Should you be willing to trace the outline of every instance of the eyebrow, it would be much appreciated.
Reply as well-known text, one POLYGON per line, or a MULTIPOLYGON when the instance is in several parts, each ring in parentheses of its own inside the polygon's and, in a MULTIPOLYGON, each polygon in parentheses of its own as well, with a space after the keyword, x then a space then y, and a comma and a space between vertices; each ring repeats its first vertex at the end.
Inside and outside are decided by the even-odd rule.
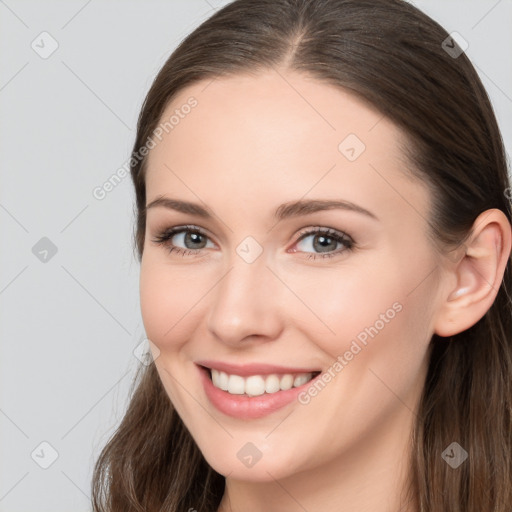
MULTIPOLYGON (((338 209, 359 213, 378 221, 377 216, 368 210, 354 203, 344 200, 317 200, 300 200, 281 204, 275 211, 274 218, 280 221, 292 217, 306 215, 325 210, 338 209)), ((161 207, 204 218, 211 219, 213 216, 208 209, 196 203, 159 196, 148 204, 145 209, 148 210, 155 207, 161 207)))

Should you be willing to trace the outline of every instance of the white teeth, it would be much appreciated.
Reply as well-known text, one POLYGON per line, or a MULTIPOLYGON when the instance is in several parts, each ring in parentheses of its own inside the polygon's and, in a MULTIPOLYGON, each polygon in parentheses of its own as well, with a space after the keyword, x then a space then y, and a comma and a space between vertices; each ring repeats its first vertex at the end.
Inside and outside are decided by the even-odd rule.
POLYGON ((228 375, 224 372, 218 372, 219 374, 219 383, 218 387, 223 390, 226 391, 228 390, 228 383, 229 379, 228 375))
POLYGON ((274 374, 264 376, 260 375, 253 375, 246 378, 236 375, 229 375, 222 371, 211 369, 212 382, 214 386, 230 393, 239 395, 244 394, 251 396, 258 396, 267 393, 275 393, 281 390, 286 390, 303 385, 312 379, 313 373, 306 373, 293 375, 291 374, 278 375, 274 374))
POLYGON ((265 380, 260 376, 256 375, 248 377, 245 381, 245 393, 251 396, 255 396, 262 395, 265 391, 265 380))
POLYGON ((294 379, 293 375, 290 374, 286 374, 281 377, 280 382, 280 388, 283 390, 287 390, 292 388, 294 383, 294 379))
POLYGON ((274 393, 280 390, 280 380, 278 376, 276 375, 268 375, 265 381, 265 392, 268 393, 274 393))
POLYGON ((221 388, 220 387, 220 372, 212 369, 211 372, 212 381, 215 387, 221 388))
POLYGON ((228 387, 227 391, 232 394, 244 394, 245 392, 245 381, 243 377, 236 375, 230 375, 229 378, 228 383, 228 387))
POLYGON ((310 376, 309 378, 308 375, 297 375, 299 376, 295 377, 293 385, 294 387, 298 387, 304 384, 310 380, 310 376))

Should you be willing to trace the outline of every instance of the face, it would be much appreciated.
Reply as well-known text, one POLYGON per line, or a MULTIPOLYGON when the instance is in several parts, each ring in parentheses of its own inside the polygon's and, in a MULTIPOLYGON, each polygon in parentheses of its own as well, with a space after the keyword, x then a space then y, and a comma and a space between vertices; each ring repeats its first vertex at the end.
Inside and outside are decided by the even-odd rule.
POLYGON ((149 153, 146 179, 148 211, 140 280, 141 306, 146 335, 153 344, 156 366, 166 392, 210 465, 219 473, 243 480, 265 481, 335 464, 352 465, 360 452, 382 444, 383 435, 392 446, 407 436, 424 382, 427 354, 439 292, 438 257, 427 237, 429 194, 424 184, 411 178, 400 144, 407 143, 400 130, 378 112, 343 90, 295 72, 267 72, 198 82, 182 90, 169 105, 161 121, 166 121, 179 109, 179 118, 149 153), (198 206, 193 209, 183 207, 184 202, 198 206))

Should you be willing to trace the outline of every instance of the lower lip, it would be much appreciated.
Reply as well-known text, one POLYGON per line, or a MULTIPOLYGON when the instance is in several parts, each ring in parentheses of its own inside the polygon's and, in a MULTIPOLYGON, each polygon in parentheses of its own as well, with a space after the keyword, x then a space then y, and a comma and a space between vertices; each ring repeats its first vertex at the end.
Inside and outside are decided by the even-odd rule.
POLYGON ((279 391, 275 393, 266 393, 262 395, 252 397, 245 395, 234 395, 215 387, 209 376, 209 370, 198 366, 200 374, 206 394, 211 403, 221 412, 229 416, 241 419, 257 419, 268 415, 286 406, 293 402, 298 402, 297 396, 314 382, 317 377, 298 387, 295 387, 285 391, 279 391))

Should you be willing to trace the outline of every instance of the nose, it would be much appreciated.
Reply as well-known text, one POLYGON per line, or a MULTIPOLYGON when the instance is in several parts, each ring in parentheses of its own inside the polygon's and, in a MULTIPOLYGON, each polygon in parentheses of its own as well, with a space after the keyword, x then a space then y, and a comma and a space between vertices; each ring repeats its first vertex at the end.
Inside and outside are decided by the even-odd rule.
POLYGON ((215 288, 215 292, 211 297, 211 307, 208 318, 208 327, 210 331, 219 341, 232 346, 239 346, 241 342, 268 341, 277 339, 282 331, 285 316, 286 298, 283 294, 284 285, 266 265, 266 261, 262 255, 255 261, 248 263, 235 254, 230 268, 215 288))

